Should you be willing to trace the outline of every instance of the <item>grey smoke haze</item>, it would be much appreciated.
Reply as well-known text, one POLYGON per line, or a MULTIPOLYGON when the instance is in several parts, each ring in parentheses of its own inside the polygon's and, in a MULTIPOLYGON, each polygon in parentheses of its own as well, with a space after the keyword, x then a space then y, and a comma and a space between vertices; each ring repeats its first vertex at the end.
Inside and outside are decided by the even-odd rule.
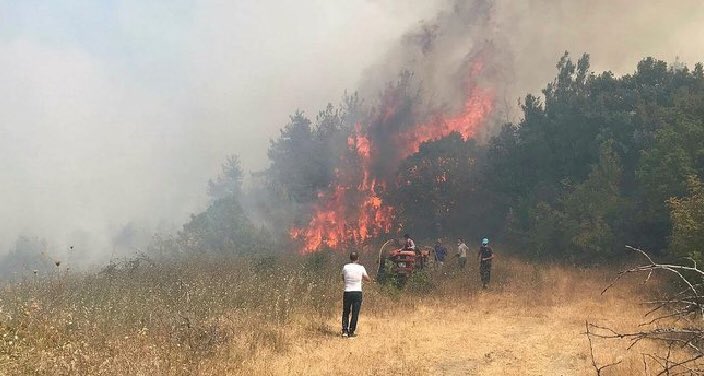
MULTIPOLYGON (((619 74, 631 71, 639 59, 648 55, 671 61, 677 56, 691 65, 704 58, 704 4, 695 0, 673 2, 655 1, 495 1, 490 21, 477 21, 468 28, 464 20, 475 13, 473 8, 457 8, 453 1, 341 1, 275 1, 229 2, 183 0, 163 2, 125 1, 84 2, 67 0, 48 3, 0 1, 0 255, 21 232, 46 237, 55 249, 61 249, 77 237, 94 239, 84 242, 99 249, 124 224, 131 221, 153 227, 161 222, 180 225, 189 213, 203 209, 207 179, 215 175, 227 154, 238 153, 248 171, 265 167, 268 139, 275 136, 297 107, 312 116, 328 102, 337 102, 345 88, 371 95, 403 68, 415 69, 431 83, 433 94, 443 99, 443 72, 456 64, 483 35, 494 40, 504 59, 506 82, 497 82, 511 104, 527 92, 537 92, 554 74, 553 66, 564 50, 591 53, 594 70, 610 69, 619 74), (421 51, 399 42, 409 30, 420 30, 419 23, 442 22, 434 64, 419 66, 416 61, 421 51)), ((458 4, 489 3, 469 0, 458 4)))
POLYGON ((400 42, 366 71, 361 84, 361 91, 369 96, 378 86, 380 81, 389 80, 402 69, 410 70, 423 84, 428 96, 437 102, 455 105, 458 98, 458 73, 464 74, 468 53, 476 52, 489 44, 493 50, 487 62, 495 69, 489 77, 499 96, 497 109, 513 121, 518 114, 516 102, 528 93, 540 94, 539 90, 556 75, 555 64, 567 49, 575 60, 584 53, 591 54, 592 70, 599 72, 608 69, 618 75, 632 72, 640 59, 650 56, 669 61, 678 59, 692 66, 704 58, 704 2, 693 0, 673 2, 655 0, 636 2, 627 0, 607 1, 579 0, 564 1, 544 0, 511 1, 507 0, 449 0, 440 6, 437 15, 425 17, 420 25, 404 35, 400 42))

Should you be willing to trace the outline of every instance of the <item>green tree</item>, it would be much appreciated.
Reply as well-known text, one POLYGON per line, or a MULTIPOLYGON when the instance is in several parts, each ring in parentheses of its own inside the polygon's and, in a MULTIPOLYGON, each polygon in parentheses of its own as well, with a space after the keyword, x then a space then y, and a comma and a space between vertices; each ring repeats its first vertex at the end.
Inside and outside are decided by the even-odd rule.
POLYGON ((704 173, 704 122, 700 116, 704 110, 704 103, 699 96, 699 106, 692 105, 694 98, 689 97, 687 104, 677 104, 675 108, 670 109, 660 128, 653 132, 653 140, 649 148, 642 150, 640 161, 636 171, 636 179, 639 189, 639 210, 637 218, 644 218, 638 222, 643 228, 648 230, 645 236, 655 237, 660 240, 650 241, 657 244, 657 249, 666 248, 666 239, 671 231, 671 216, 666 203, 670 197, 679 197, 685 195, 687 191, 687 177, 693 175, 700 175, 704 173))
POLYGON ((589 176, 562 200, 564 211, 566 236, 569 241, 572 256, 579 260, 592 260, 613 257, 617 244, 619 227, 626 203, 621 194, 621 187, 622 171, 620 159, 613 151, 611 142, 607 142, 602 147, 598 163, 593 166, 589 176))
POLYGON ((522 105, 523 119, 516 125, 507 125, 489 144, 485 179, 494 194, 496 213, 511 211, 511 228, 515 238, 543 250, 546 239, 561 238, 566 245, 584 254, 602 254, 611 247, 626 242, 657 250, 666 248, 672 222, 665 201, 670 197, 678 197, 685 193, 685 176, 704 173, 704 99, 704 68, 698 63, 692 72, 682 65, 674 69, 665 62, 650 58, 642 59, 634 73, 617 78, 610 72, 596 74, 589 72, 589 57, 585 54, 575 64, 566 53, 557 64, 557 76, 543 91, 543 100, 529 94, 522 105), (608 175, 595 175, 594 166, 606 163, 602 148, 605 143, 609 144, 610 152, 619 167, 618 197, 592 184, 596 180, 603 180, 608 175), (610 201, 605 199, 605 207, 583 205, 593 195, 617 198, 618 215, 609 215, 610 201), (559 218, 547 220, 549 213, 560 213, 559 218), (557 228, 548 231, 545 223, 557 228))
POLYGON ((229 197, 240 197, 242 190, 242 183, 244 175, 238 155, 228 155, 221 168, 221 172, 215 180, 210 179, 208 182, 208 195, 213 200, 229 197))
POLYGON ((290 118, 290 123, 283 128, 279 138, 271 141, 268 153, 271 164, 267 173, 272 184, 285 189, 288 196, 296 202, 309 202, 316 198, 318 190, 327 187, 334 175, 334 167, 339 155, 330 146, 331 141, 340 129, 340 114, 329 107, 320 113, 317 120, 320 127, 314 128, 311 121, 300 111, 296 111, 290 118))
POLYGON ((250 222, 237 199, 233 197, 225 197, 212 202, 206 211, 192 216, 189 222, 184 225, 182 230, 179 234, 179 242, 186 252, 210 252, 222 255, 232 255, 256 251, 258 247, 263 247, 263 239, 259 237, 259 229, 250 222))
POLYGON ((443 139, 422 144, 419 151, 406 159, 398 169, 395 188, 388 193, 388 199, 398 211, 398 219, 408 230, 421 237, 433 237, 446 235, 450 233, 464 236, 477 235, 482 227, 488 227, 483 221, 482 211, 483 185, 479 180, 479 161, 482 157, 482 148, 473 140, 463 140, 459 133, 452 133, 443 139), (477 233, 468 233, 471 228, 477 233))
POLYGON ((668 200, 672 222, 671 247, 672 251, 678 255, 691 257, 699 262, 704 261, 704 184, 696 176, 692 175, 687 178, 688 193, 685 197, 673 198, 668 200))
POLYGON ((528 230, 518 235, 523 240, 522 244, 528 248, 524 251, 532 256, 541 258, 550 257, 556 257, 561 258, 565 256, 565 250, 569 248, 569 243, 566 239, 565 232, 565 214, 555 209, 549 204, 541 200, 532 208, 525 210, 525 221, 529 222, 528 230))

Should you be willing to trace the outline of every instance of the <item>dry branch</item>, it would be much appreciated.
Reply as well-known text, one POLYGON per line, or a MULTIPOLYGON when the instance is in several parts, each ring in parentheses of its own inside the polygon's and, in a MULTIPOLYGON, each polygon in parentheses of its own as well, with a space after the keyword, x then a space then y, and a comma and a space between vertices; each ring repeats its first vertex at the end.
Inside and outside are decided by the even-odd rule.
POLYGON ((644 369, 648 371, 648 358, 658 367, 656 375, 704 375, 704 350, 704 295, 701 281, 704 277, 704 271, 699 269, 695 259, 685 258, 693 264, 689 266, 667 263, 658 263, 644 251, 638 248, 626 246, 630 250, 635 251, 648 261, 645 264, 621 271, 611 283, 602 290, 603 295, 626 275, 634 273, 647 273, 643 283, 647 283, 655 272, 663 271, 676 276, 676 280, 686 287, 682 290, 662 299, 645 302, 644 304, 653 306, 645 315, 649 320, 640 325, 641 330, 624 332, 586 322, 586 333, 589 343, 592 362, 597 374, 601 375, 601 370, 619 363, 614 363, 599 367, 594 358, 592 338, 609 339, 607 340, 624 339, 631 341, 627 349, 630 350, 641 341, 651 341, 666 347, 668 352, 663 356, 659 354, 643 354, 644 369))
POLYGON ((593 335, 590 330, 591 325, 587 322, 585 322, 586 330, 586 334, 588 341, 589 345, 591 362, 596 371, 597 376, 601 376, 601 371, 611 366, 614 366, 621 363, 622 361, 615 362, 607 364, 602 366, 598 366, 595 359, 593 348, 592 340, 591 336, 593 335))

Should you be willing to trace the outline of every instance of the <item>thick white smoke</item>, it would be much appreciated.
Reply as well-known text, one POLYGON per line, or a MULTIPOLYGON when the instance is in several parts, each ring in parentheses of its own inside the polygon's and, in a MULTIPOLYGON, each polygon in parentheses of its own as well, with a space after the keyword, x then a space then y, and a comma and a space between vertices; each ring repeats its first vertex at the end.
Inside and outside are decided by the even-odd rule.
POLYGON ((113 236, 129 221, 151 229, 163 221, 175 227, 204 207, 206 183, 217 171, 226 154, 239 153, 247 171, 265 167, 268 142, 297 107, 313 114, 329 101, 336 102, 344 90, 360 89, 365 96, 372 96, 402 69, 413 70, 435 103, 454 105, 455 73, 475 46, 493 42, 501 74, 496 80, 506 118, 516 118, 515 101, 528 92, 537 92, 554 74, 554 64, 566 49, 574 54, 591 53, 594 70, 631 71, 638 60, 648 55, 671 61, 677 56, 690 65, 704 58, 704 4, 699 1, 596 1, 500 0, 433 1, 413 2, 388 0, 336 2, 310 0, 290 2, 266 1, 255 2, 175 1, 160 4, 129 0, 118 4, 58 2, 42 5, 28 1, 0 6, 0 210, 0 255, 6 251, 21 232, 46 237, 57 254, 77 240, 88 255, 109 254, 113 236))

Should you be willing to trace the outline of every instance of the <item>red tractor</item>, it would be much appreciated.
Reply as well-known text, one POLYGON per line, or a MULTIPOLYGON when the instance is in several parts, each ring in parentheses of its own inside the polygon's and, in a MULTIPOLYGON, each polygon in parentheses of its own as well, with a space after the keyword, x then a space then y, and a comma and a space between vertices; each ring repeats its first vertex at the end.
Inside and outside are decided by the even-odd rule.
POLYGON ((421 247, 414 250, 412 249, 399 248, 389 251, 388 255, 383 256, 383 249, 390 243, 398 241, 392 239, 386 242, 379 251, 379 269, 377 275, 377 280, 383 283, 390 277, 394 278, 399 285, 403 285, 414 272, 423 269, 428 266, 430 258, 430 248, 426 247, 421 247))

